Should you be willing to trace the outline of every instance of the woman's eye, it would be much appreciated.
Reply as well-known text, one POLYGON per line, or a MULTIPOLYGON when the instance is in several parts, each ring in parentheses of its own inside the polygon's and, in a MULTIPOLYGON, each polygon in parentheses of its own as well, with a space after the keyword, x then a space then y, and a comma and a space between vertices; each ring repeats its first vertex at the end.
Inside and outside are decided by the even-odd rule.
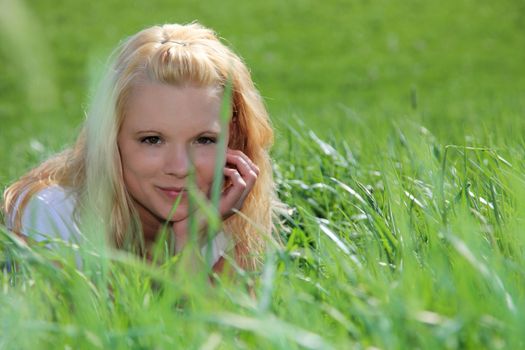
POLYGON ((142 144, 143 143, 154 145, 160 144, 162 141, 160 137, 156 136, 146 136, 148 137, 144 137, 140 140, 142 144))
POLYGON ((213 137, 203 136, 196 138, 196 143, 198 144, 205 145, 210 144, 214 144, 216 143, 216 139, 213 137))

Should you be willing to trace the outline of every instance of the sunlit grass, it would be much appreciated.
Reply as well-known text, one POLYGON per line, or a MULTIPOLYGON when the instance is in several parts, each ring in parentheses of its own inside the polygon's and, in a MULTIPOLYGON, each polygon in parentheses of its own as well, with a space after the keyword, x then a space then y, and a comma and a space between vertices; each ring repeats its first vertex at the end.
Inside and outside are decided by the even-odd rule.
POLYGON ((2 234, 3 251, 13 262, 11 271, 4 270, 1 303, 1 321, 6 327, 2 345, 18 344, 23 348, 56 346, 116 348, 166 347, 199 348, 339 348, 353 346, 360 348, 501 348, 514 349, 522 347, 524 297, 523 250, 525 239, 521 233, 524 203, 525 179, 521 171, 523 150, 507 149, 505 159, 492 146, 473 148, 437 144, 428 130, 406 126, 402 135, 395 127, 390 130, 390 139, 353 156, 352 164, 346 149, 334 140, 323 140, 310 133, 290 129, 291 151, 276 155, 276 178, 281 199, 289 206, 289 216, 284 217, 278 233, 285 239, 286 246, 269 251, 262 272, 229 277, 210 275, 181 270, 182 263, 176 259, 167 260, 161 265, 148 264, 133 256, 116 252, 95 258, 107 261, 108 270, 78 270, 74 257, 40 247, 28 248, 9 235, 2 234), (248 285, 254 286, 255 296, 250 295, 248 285))

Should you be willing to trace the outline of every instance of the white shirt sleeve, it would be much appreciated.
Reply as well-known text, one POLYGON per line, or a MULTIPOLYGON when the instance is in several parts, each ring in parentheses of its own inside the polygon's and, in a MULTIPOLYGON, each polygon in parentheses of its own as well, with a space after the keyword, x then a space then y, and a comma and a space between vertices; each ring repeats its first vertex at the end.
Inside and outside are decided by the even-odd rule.
MULTIPOLYGON (((215 265, 222 256, 232 248, 233 242, 231 238, 227 237, 225 233, 221 231, 215 237, 211 243, 211 259, 210 263, 212 267, 215 265)), ((206 243, 201 249, 201 253, 204 258, 206 258, 208 253, 208 244, 206 243)))
POLYGON ((75 202, 73 195, 62 188, 58 186, 51 186, 35 194, 29 201, 24 209, 21 220, 21 233, 36 241, 41 241, 54 238, 58 238, 70 242, 76 242, 80 235, 78 228, 73 218, 75 202))

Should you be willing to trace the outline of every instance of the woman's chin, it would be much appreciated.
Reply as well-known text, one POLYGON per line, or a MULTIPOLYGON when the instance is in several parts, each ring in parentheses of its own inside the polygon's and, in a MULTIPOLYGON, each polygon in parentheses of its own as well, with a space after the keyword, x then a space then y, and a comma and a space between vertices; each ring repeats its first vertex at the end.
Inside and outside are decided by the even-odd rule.
POLYGON ((183 221, 187 219, 190 215, 190 213, 186 210, 181 210, 180 212, 178 209, 176 213, 170 216, 168 212, 168 214, 164 216, 166 220, 172 223, 183 221))

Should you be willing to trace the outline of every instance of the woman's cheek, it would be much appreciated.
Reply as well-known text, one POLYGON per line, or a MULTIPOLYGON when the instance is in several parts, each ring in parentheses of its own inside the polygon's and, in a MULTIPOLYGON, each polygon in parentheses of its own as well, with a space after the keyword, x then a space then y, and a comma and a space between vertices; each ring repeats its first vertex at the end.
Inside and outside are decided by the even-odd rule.
POLYGON ((151 149, 154 147, 146 148, 142 148, 138 147, 130 156, 132 163, 132 167, 135 173, 139 173, 144 176, 153 176, 160 170, 162 162, 163 157, 161 151, 157 149, 151 149))
POLYGON ((216 147, 210 147, 206 150, 204 146, 203 148, 198 150, 195 155, 195 165, 197 173, 197 177, 199 178, 201 184, 206 184, 210 186, 213 181, 214 174, 217 157, 216 147))

